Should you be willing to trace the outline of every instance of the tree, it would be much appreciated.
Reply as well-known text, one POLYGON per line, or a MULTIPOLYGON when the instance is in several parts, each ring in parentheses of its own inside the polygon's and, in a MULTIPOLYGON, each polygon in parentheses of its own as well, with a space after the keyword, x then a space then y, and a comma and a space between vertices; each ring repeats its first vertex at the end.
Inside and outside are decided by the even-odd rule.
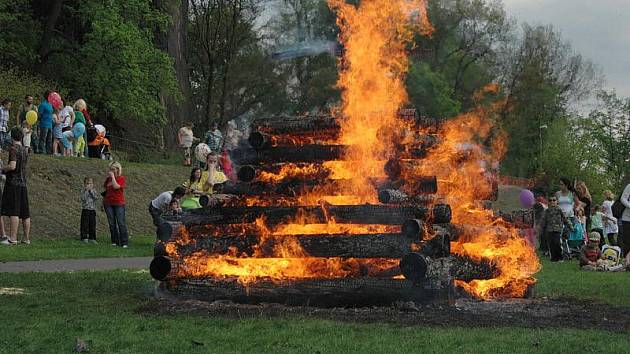
POLYGON ((600 103, 600 108, 593 110, 585 121, 589 123, 587 133, 590 138, 598 142, 598 147, 596 154, 604 159, 604 164, 602 172, 607 176, 610 181, 610 185, 619 190, 623 181, 630 176, 630 98, 619 98, 613 90, 609 92, 601 90, 597 94, 597 98, 600 103))
POLYGON ((585 98, 601 83, 600 74, 592 63, 585 60, 571 48, 570 44, 562 39, 559 33, 550 26, 542 26, 532 27, 524 24, 522 37, 517 41, 510 43, 502 51, 503 55, 498 62, 497 69, 500 74, 498 80, 506 95, 504 107, 501 113, 501 122, 510 135, 508 155, 503 167, 510 173, 522 176, 532 176, 540 166, 539 162, 539 145, 544 127, 565 116, 570 103, 585 98))

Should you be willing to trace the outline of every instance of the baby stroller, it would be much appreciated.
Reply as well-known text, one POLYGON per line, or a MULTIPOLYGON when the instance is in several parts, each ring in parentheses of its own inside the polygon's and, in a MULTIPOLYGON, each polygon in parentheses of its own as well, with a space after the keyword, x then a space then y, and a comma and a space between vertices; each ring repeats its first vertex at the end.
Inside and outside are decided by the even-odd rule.
POLYGON ((92 127, 88 128, 87 132, 88 148, 88 156, 91 158, 98 158, 106 160, 112 160, 111 145, 109 141, 106 136, 106 130, 103 125, 97 124, 92 127))

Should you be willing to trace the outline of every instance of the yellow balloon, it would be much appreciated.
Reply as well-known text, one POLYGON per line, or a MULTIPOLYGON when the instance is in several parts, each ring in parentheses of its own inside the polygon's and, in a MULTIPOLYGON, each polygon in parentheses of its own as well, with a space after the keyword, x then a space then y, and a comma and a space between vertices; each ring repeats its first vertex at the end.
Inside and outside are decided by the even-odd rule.
POLYGON ((29 125, 33 125, 37 122, 38 116, 37 112, 31 110, 26 113, 26 120, 29 125))

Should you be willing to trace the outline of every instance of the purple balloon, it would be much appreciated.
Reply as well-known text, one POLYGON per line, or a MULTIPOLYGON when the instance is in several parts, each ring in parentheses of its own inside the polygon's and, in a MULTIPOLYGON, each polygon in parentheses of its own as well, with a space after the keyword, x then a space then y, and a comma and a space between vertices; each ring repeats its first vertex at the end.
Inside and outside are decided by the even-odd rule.
POLYGON ((532 208, 535 203, 535 198, 534 193, 527 189, 523 189, 520 193, 519 199, 522 206, 522 207, 527 208, 532 208))

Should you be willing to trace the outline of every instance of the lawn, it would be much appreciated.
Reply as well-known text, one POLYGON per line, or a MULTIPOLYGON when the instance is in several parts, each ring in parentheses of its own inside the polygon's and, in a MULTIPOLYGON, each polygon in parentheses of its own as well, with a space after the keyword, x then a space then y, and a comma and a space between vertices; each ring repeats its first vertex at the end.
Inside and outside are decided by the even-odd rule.
POLYGON ((615 305, 630 306, 630 272, 607 273, 605 272, 589 272, 579 271, 577 260, 568 261, 560 263, 552 263, 543 258, 543 269, 535 276, 538 280, 535 292, 538 297, 546 296, 551 298, 568 297, 615 305))
POLYGON ((134 235, 130 240, 130 246, 127 250, 117 247, 112 247, 108 237, 103 237, 98 240, 99 244, 86 244, 75 238, 44 239, 38 238, 34 239, 31 245, 22 245, 0 246, 0 261, 4 262, 13 261, 40 260, 65 259, 119 257, 127 257, 152 256, 155 239, 155 235, 145 236, 134 235))
POLYGON ((297 317, 282 319, 250 318, 244 319, 212 318, 193 315, 157 315, 146 311, 156 304, 150 295, 154 284, 145 270, 135 271, 84 272, 48 274, 0 274, 0 317, 6 326, 0 333, 0 353, 51 353, 72 352, 76 336, 90 343, 90 353, 194 353, 219 352, 223 353, 298 352, 320 353, 369 352, 379 353, 440 352, 489 353, 500 352, 545 353, 576 352, 625 352, 630 342, 624 336, 595 331, 553 329, 553 335, 546 329, 500 328, 470 328, 406 327, 390 325, 343 323, 297 317))
MULTIPOLYGON (((465 352, 474 353, 497 352, 549 353, 568 352, 626 352, 630 341, 623 336, 597 331, 588 331, 569 329, 553 329, 553 337, 549 333, 550 329, 500 328, 416 327, 389 325, 343 323, 299 317, 282 319, 248 318, 239 320, 226 318, 211 318, 194 315, 156 315, 147 310, 157 305, 150 295, 155 284, 145 270, 126 270, 102 272, 0 274, 0 316, 8 326, 0 334, 0 353, 43 352, 68 352, 72 350, 76 337, 88 341, 92 352, 105 353, 256 352, 387 352, 397 353, 418 352, 465 352)), ((630 273, 588 273, 578 271, 576 262, 551 264, 543 261, 543 269, 538 275, 537 296, 570 297, 596 302, 630 306, 630 273)), ((70 244, 68 249, 76 249, 75 244, 70 244)))

